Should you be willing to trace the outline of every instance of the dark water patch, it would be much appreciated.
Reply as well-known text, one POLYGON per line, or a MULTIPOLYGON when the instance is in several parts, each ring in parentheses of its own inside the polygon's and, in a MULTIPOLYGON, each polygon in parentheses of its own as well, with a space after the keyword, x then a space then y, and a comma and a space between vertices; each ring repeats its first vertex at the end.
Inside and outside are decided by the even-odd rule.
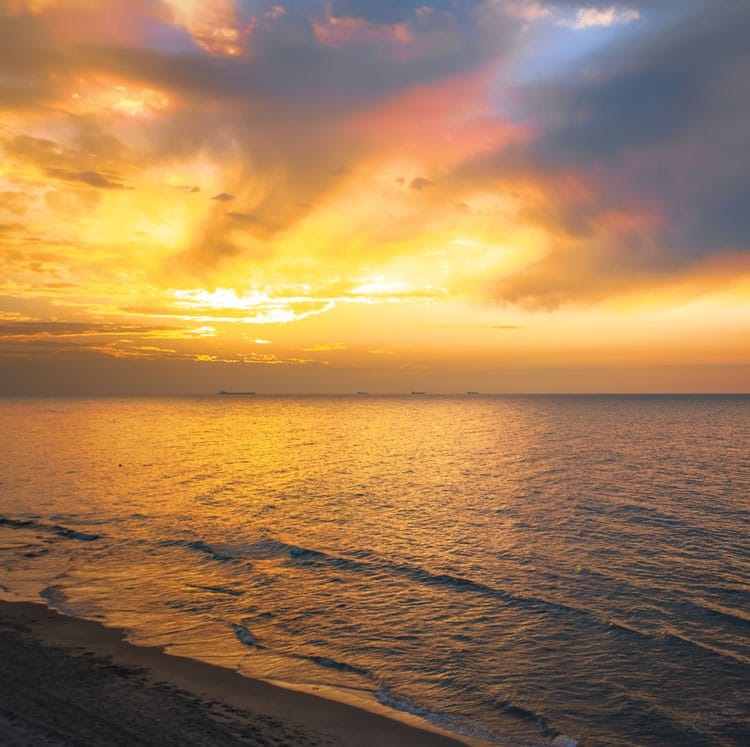
POLYGON ((629 622, 611 620, 608 625, 609 630, 612 634, 638 638, 652 646, 669 647, 676 649, 684 649, 685 656, 693 657, 699 650, 702 654, 724 659, 736 664, 750 664, 750 659, 739 652, 729 650, 724 647, 717 646, 707 642, 697 640, 685 634, 680 633, 672 629, 649 632, 640 628, 629 622))
MULTIPOLYGON (((530 707, 502 700, 495 702, 494 707, 502 714, 525 723, 534 725, 542 734, 549 733, 549 723, 547 718, 543 715, 535 711, 530 707)), ((552 736, 556 732, 551 732, 548 736, 552 736)))
POLYGON ((54 525, 48 528, 50 531, 63 537, 89 542, 100 538, 101 535, 77 531, 69 528, 58 525, 54 525))
POLYGON ((0 517, 0 526, 4 525, 9 527, 18 529, 23 528, 34 528, 40 525, 32 520, 16 520, 3 517, 0 517))
POLYGON ((263 648, 258 642, 256 637, 249 629, 242 625, 232 623, 231 626, 237 639, 243 644, 250 647, 259 648, 263 648))
POLYGON ((192 551, 198 552, 216 561, 223 563, 232 561, 236 559, 223 548, 217 548, 201 540, 194 540, 190 541, 180 540, 163 540, 156 543, 158 547, 182 547, 192 551))
POLYGON ((699 641, 688 635, 672 630, 665 634, 666 640, 676 647, 686 647, 698 649, 707 654, 731 660, 740 664, 750 665, 750 657, 746 656, 739 652, 730 650, 704 641, 699 641))
POLYGON ((306 558, 325 557, 324 553, 314 550, 296 546, 290 546, 289 549, 289 555, 293 558, 306 558))
POLYGON ((221 550, 218 550, 204 542, 199 540, 187 542, 187 547, 193 550, 203 553, 220 562, 226 562, 234 559, 231 555, 221 550))
POLYGON ((0 517, 0 526, 5 526, 15 529, 32 529, 60 536, 65 538, 88 542, 100 539, 101 535, 79 531, 57 524, 51 525, 33 520, 22 520, 12 519, 5 517, 0 517))
POLYGON ((223 594, 237 597, 242 596, 245 592, 242 590, 230 589, 218 586, 211 586, 195 584, 185 584, 189 588, 198 589, 210 592, 210 593, 223 594))
POLYGON ((40 549, 35 549, 24 552, 23 555, 24 557, 31 558, 41 557, 49 552, 48 548, 38 548, 40 549))
POLYGON ((323 667, 345 673, 355 674, 361 676, 371 679, 371 674, 366 670, 356 666, 327 657, 318 655, 295 654, 291 654, 291 658, 307 661, 323 667))
MULTIPOLYGON (((736 608, 732 608, 702 600, 693 599, 685 602, 684 604, 688 605, 695 611, 693 616, 698 615, 715 619, 743 628, 750 639, 750 613, 742 609, 736 608)), ((749 604, 747 609, 750 609, 749 604)))

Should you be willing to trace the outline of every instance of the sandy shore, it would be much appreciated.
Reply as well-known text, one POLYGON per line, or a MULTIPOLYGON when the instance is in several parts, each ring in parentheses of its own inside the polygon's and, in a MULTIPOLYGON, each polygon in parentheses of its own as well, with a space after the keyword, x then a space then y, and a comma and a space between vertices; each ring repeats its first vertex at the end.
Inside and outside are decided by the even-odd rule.
POLYGON ((96 623, 65 617, 41 605, 0 601, 0 732, 4 746, 39 745, 229 745, 367 747, 460 747, 461 741, 338 702, 252 680, 227 669, 163 653, 160 648, 137 647, 123 641, 122 631, 106 628, 96 623))

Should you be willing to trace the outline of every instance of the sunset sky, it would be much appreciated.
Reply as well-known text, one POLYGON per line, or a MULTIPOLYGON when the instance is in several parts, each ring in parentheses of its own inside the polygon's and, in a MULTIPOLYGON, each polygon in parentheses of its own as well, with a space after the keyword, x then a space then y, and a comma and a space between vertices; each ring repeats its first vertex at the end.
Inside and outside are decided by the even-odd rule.
POLYGON ((749 391, 750 370, 750 2, 733 0, 133 0, 0 0, 0 394, 105 394, 213 392, 221 388, 279 392, 400 392, 749 391))

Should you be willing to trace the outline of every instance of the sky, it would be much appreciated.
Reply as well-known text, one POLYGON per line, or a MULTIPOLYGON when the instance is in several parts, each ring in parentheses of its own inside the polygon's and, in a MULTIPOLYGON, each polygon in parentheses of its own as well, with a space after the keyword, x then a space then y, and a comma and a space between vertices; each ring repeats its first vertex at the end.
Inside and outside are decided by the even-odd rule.
POLYGON ((0 2, 0 395, 158 394, 250 390, 261 392, 748 392, 750 386, 750 2, 738 0, 9 0, 0 2))

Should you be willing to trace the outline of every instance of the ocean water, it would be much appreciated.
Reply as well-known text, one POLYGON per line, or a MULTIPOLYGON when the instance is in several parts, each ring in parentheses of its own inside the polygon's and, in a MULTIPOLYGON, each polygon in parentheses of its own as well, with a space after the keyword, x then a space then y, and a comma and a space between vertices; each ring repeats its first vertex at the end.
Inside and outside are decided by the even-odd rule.
POLYGON ((130 639, 294 686, 319 687, 340 696, 419 715, 451 731, 503 745, 549 745, 563 733, 581 745, 747 745, 750 739, 750 396, 217 397, 155 399, 7 400, 0 402, 0 588, 5 598, 42 600, 57 610, 127 628, 130 639))

